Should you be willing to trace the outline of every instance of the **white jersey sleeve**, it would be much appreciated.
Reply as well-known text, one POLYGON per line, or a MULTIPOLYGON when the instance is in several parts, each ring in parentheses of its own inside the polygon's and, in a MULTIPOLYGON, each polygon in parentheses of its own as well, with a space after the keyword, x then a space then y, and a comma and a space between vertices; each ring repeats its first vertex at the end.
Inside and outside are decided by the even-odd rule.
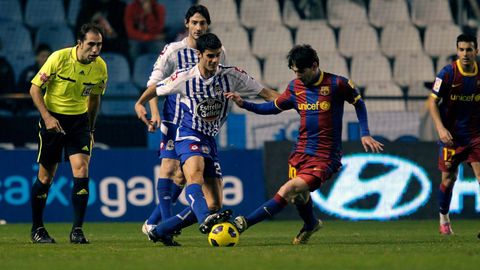
POLYGON ((182 71, 177 71, 169 77, 157 84, 156 89, 156 94, 159 96, 164 96, 174 94, 180 94, 185 95, 185 82, 189 79, 188 72, 182 71))
POLYGON ((155 63, 147 83, 147 87, 151 85, 155 84, 165 79, 173 73, 176 69, 176 64, 172 56, 176 51, 177 44, 173 43, 166 45, 158 57, 155 63))
POLYGON ((231 79, 233 83, 232 91, 238 92, 241 96, 255 96, 259 94, 264 87, 247 73, 243 70, 237 67, 230 67, 226 69, 226 72, 231 79))

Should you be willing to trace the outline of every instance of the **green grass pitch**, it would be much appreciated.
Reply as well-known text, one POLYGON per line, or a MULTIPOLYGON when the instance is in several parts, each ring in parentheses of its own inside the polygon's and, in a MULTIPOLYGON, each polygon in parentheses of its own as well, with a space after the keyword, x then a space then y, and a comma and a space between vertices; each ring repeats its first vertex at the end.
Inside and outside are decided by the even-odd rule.
POLYGON ((247 269, 388 269, 480 269, 480 241, 477 237, 480 222, 473 220, 457 220, 453 222, 454 236, 443 237, 438 234, 437 220, 415 221, 410 220, 383 222, 351 222, 335 220, 327 220, 321 230, 313 236, 309 244, 302 246, 291 246, 291 240, 300 227, 300 221, 272 221, 261 223, 242 234, 238 246, 231 248, 215 248, 208 245, 205 235, 201 235, 195 226, 185 229, 177 239, 183 245, 179 247, 167 247, 147 241, 146 237, 140 232, 141 223, 86 223, 85 231, 92 244, 87 245, 74 245, 67 242, 70 225, 62 223, 51 223, 46 225, 49 232, 58 242, 53 245, 36 245, 29 243, 29 224, 8 224, 0 227, 0 269, 111 269, 115 270, 124 269, 247 269))

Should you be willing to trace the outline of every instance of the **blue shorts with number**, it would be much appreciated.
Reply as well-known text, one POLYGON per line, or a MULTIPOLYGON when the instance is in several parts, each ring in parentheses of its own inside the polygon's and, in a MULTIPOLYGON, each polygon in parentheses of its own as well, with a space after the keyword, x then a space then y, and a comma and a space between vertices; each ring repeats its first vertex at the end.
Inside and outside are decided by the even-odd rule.
POLYGON ((160 159, 165 158, 175 159, 179 159, 175 149, 175 141, 178 125, 171 123, 162 121, 161 126, 161 136, 159 153, 159 157, 160 159))
POLYGON ((176 141, 175 145, 176 151, 179 157, 182 164, 184 164, 187 159, 193 156, 204 156, 205 165, 204 176, 221 178, 222 174, 218 156, 215 138, 210 136, 200 135, 195 136, 196 139, 191 138, 178 141, 176 141))

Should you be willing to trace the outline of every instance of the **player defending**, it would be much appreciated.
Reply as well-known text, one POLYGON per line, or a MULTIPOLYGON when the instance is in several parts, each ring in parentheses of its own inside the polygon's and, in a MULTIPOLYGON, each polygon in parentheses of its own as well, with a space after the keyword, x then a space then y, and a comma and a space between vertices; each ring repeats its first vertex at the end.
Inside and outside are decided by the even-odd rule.
POLYGON ((77 35, 77 46, 60 50, 53 53, 32 80, 30 91, 33 101, 41 115, 39 126, 39 147, 37 161, 39 165, 39 172, 31 193, 32 221, 31 239, 33 243, 55 243, 54 239, 50 237, 43 224, 43 211, 45 207, 49 190, 59 162, 64 158, 70 160, 73 176, 73 185, 71 197, 74 213, 73 226, 70 235, 70 243, 88 244, 82 228, 89 195, 89 164, 94 138, 95 122, 100 103, 100 95, 104 94, 107 78, 107 70, 105 62, 99 55, 102 48, 103 33, 101 28, 92 24, 84 24, 77 35), (41 93, 45 88, 45 95, 41 93))
MULTIPOLYGON (((148 231, 155 227, 159 222, 172 216, 172 204, 175 203, 181 192, 185 181, 182 173, 180 169, 180 162, 175 150, 175 137, 179 122, 181 118, 180 103, 179 104, 180 95, 175 94, 165 97, 163 109, 163 118, 160 122, 160 116, 158 108, 158 98, 156 97, 149 101, 152 118, 148 129, 151 133, 161 126, 160 161, 160 165, 159 178, 157 184, 157 191, 159 202, 149 217, 142 226, 142 232, 148 236, 148 231)), ((181 41, 166 45, 155 63, 154 68, 147 83, 147 86, 155 85, 174 73, 178 69, 184 69, 193 67, 198 61, 197 48, 196 41, 201 35, 205 34, 211 21, 208 9, 201 5, 194 5, 189 8, 185 15, 185 25, 188 30, 188 36, 181 41)), ((225 54, 223 54, 220 63, 225 63, 225 54)))
POLYGON ((480 181, 480 107, 478 103, 480 92, 480 76, 476 59, 478 52, 478 45, 476 37, 470 35, 462 34, 457 37, 456 44, 457 60, 443 68, 437 76, 428 102, 431 116, 435 124, 439 137, 439 155, 438 166, 441 172, 441 182, 438 193, 440 222, 439 231, 441 235, 449 235, 453 234, 449 217, 449 209, 452 196, 452 192, 460 163, 465 161, 470 164, 478 181, 480 181))
POLYGON ((341 138, 342 120, 345 101, 354 105, 361 129, 361 141, 365 151, 380 152, 383 145, 372 138, 369 134, 366 108, 358 91, 350 80, 340 76, 324 72, 319 69, 319 61, 316 51, 308 45, 296 45, 287 55, 289 68, 293 70, 297 78, 291 81, 283 94, 274 101, 260 104, 246 102, 236 93, 225 93, 226 97, 233 100, 240 107, 259 114, 277 114, 285 110, 294 109, 300 114, 299 134, 296 145, 289 158, 289 168, 291 179, 284 184, 273 198, 266 202, 249 215, 236 217, 234 223, 241 234, 248 228, 265 219, 273 216, 282 210, 290 201, 294 201, 298 212, 304 223, 303 227, 294 239, 292 244, 306 244, 313 233, 321 228, 323 222, 315 217, 309 192, 316 190, 336 172, 341 168, 341 138))
POLYGON ((160 241, 168 246, 179 245, 172 238, 173 232, 197 222, 201 224, 199 228, 202 233, 208 233, 216 223, 227 220, 231 215, 231 211, 227 210, 217 213, 222 206, 222 173, 218 158, 215 137, 225 121, 232 104, 225 98, 224 93, 235 90, 247 96, 258 95, 270 101, 278 95, 275 91, 264 88, 244 71, 234 67, 226 67, 219 64, 222 54, 222 45, 217 36, 211 33, 207 33, 198 38, 197 45, 199 63, 191 69, 180 70, 168 78, 156 85, 150 86, 137 101, 135 108, 138 117, 147 125, 152 125, 146 117, 146 110, 143 104, 156 95, 161 96, 176 94, 181 94, 181 109, 184 114, 179 126, 175 147, 180 159, 187 184, 185 191, 189 206, 180 213, 162 222, 148 233, 153 242, 160 241))

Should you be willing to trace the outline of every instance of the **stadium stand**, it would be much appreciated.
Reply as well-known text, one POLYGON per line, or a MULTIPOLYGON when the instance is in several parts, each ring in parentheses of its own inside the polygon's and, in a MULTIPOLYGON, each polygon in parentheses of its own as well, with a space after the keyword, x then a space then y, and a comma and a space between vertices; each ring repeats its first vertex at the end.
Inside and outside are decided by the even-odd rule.
POLYGON ((101 56, 107 64, 108 69, 109 79, 108 77, 109 82, 129 82, 131 77, 130 76, 130 68, 126 57, 120 54, 116 53, 103 53, 101 56))
POLYGON ((291 34, 289 30, 285 27, 281 25, 262 25, 255 28, 253 35, 252 48, 252 53, 260 58, 265 58, 271 54, 285 54, 292 48, 293 42, 291 34))
POLYGON ((138 86, 136 87, 145 88, 150 75, 153 69, 153 66, 159 56, 156 54, 143 54, 135 59, 135 61, 133 69, 133 82, 138 86))
POLYGON ((370 0, 369 7, 369 18, 372 25, 376 27, 383 27, 392 22, 397 23, 404 23, 410 21, 408 10, 408 5, 406 0, 370 0))
POLYGON ((14 22, 4 22, 0 24, 0 53, 7 54, 11 52, 32 52, 32 43, 31 36, 29 30, 20 23, 14 22))
POLYGON ((319 53, 318 55, 320 64, 319 62, 320 69, 325 71, 331 73, 337 74, 345 77, 349 79, 350 75, 348 68, 347 63, 344 57, 343 57, 337 53, 319 53))
POLYGON ((280 8, 277 0, 242 0, 240 7, 240 18, 241 22, 245 27, 250 28, 254 28, 258 26, 273 25, 281 25, 281 19, 280 8))
POLYGON ((263 78, 259 62, 258 61, 255 57, 249 54, 241 55, 232 55, 228 54, 227 63, 229 65, 235 66, 240 68, 246 71, 249 75, 257 80, 261 80, 263 78))
POLYGON ((287 58, 286 60, 285 54, 279 54, 275 55, 271 55, 265 60, 264 67, 264 82, 271 87, 279 90, 279 92, 283 92, 288 82, 294 78, 294 74, 288 67, 287 58))
POLYGON ((20 3, 18 0, 0 0, 0 21, 10 21, 20 23, 24 22, 23 21, 22 11, 20 3))
POLYGON ((209 11, 212 23, 211 27, 215 28, 215 26, 228 25, 232 24, 238 26, 239 22, 236 4, 234 0, 200 0, 198 3, 207 7, 209 11))
POLYGON ((434 24, 427 26, 425 32, 424 47, 426 53, 433 57, 438 57, 444 55, 451 55, 456 53, 455 41, 457 36, 462 33, 461 29, 457 26, 451 23, 446 23, 444 24, 434 24))
POLYGON ((27 67, 35 63, 35 54, 31 51, 11 51, 4 57, 6 57, 8 61, 12 66, 14 70, 15 77, 15 81, 18 81, 20 75, 23 70, 27 67))
POLYGON ((35 39, 35 47, 42 43, 48 44, 53 51, 64 48, 73 46, 76 44, 73 32, 69 26, 63 23, 59 24, 45 24, 40 26, 36 32, 35 39))
POLYGON ((296 44, 309 44, 316 49, 318 53, 337 53, 337 48, 336 41, 334 31, 323 21, 307 21, 307 22, 299 24, 296 34, 296 44), (313 36, 312 33, 316 33, 313 36))
POLYGON ((385 82, 383 83, 372 83, 367 85, 365 89, 365 93, 364 96, 368 98, 369 97, 403 97, 403 92, 400 87, 396 84, 392 82, 385 82))
POLYGON ((79 13, 81 6, 81 4, 82 0, 69 0, 69 2, 67 10, 67 21, 70 26, 74 27, 77 21, 77 17, 79 13))
POLYGON ((378 53, 365 54, 356 56, 352 58, 351 78, 357 85, 362 87, 372 83, 385 82, 392 82, 392 74, 391 70, 390 65, 387 58, 381 54, 377 52, 378 53))
POLYGON ((338 28, 348 24, 368 24, 368 20, 367 15, 366 8, 363 1, 339 0, 327 0, 327 15, 329 24, 336 28, 338 28))
POLYGON ((250 53, 250 48, 249 39, 247 31, 242 27, 236 24, 223 24, 225 25, 215 24, 210 30, 217 35, 221 40, 223 45, 226 49, 227 59, 232 55, 242 55, 250 53))
POLYGON ((411 84, 411 83, 429 81, 433 80, 434 76, 434 68, 432 60, 429 56, 422 53, 411 53, 405 54, 398 55, 395 59, 393 74, 395 80, 399 85, 403 86, 407 86, 411 84))
POLYGON ((347 57, 351 57, 357 55, 376 52, 379 50, 379 46, 377 34, 374 28, 367 24, 363 24, 359 23, 359 24, 344 24, 340 30, 339 37, 339 49, 340 53, 347 57))
POLYGON ((65 9, 62 0, 27 0, 26 4, 25 13, 25 24, 34 29, 35 29, 42 25, 49 23, 65 23, 65 9))
POLYGON ((422 52, 423 50, 419 32, 416 27, 409 22, 405 23, 390 23, 385 26, 382 31, 380 42, 380 46, 384 54, 389 57, 393 57, 403 53, 409 53, 422 52))
POLYGON ((449 2, 448 0, 411 0, 412 13, 411 18, 414 24, 420 27, 425 27, 432 24, 443 23, 453 23, 453 20, 449 2))

